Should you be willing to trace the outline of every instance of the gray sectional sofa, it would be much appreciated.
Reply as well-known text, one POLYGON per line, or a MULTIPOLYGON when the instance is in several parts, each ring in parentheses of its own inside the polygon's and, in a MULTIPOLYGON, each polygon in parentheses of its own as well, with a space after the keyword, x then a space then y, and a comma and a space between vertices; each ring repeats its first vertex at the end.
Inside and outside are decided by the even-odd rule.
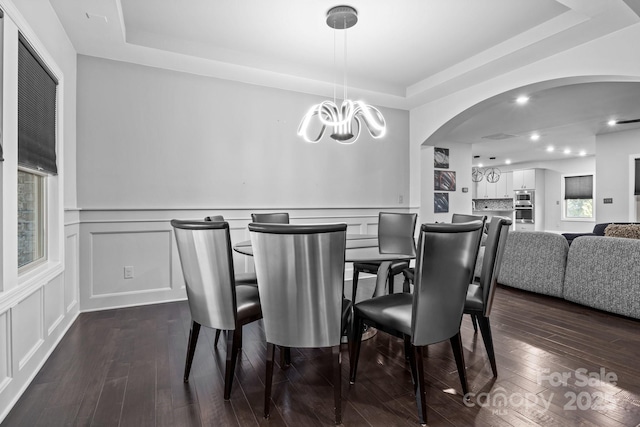
POLYGON ((558 297, 587 306, 633 318, 640 319, 640 240, 623 238, 583 236, 575 239, 570 246, 562 235, 548 232, 525 232, 511 231, 508 237, 498 280, 500 284, 525 290, 558 297))

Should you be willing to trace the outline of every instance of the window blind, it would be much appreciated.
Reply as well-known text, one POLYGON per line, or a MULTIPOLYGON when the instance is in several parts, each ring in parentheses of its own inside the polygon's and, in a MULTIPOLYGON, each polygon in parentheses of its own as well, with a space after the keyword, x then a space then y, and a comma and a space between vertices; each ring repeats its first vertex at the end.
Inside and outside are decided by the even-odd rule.
POLYGON ((635 182, 634 195, 640 195, 640 158, 636 158, 638 159, 635 159, 635 182))
POLYGON ((579 176, 565 177, 565 200, 572 199, 593 199, 593 175, 586 175, 584 176, 579 176))
POLYGON ((56 94, 57 81, 53 75, 42 62, 28 42, 20 34, 19 38, 18 61, 18 164, 29 168, 48 172, 52 174, 57 174, 56 158, 56 94))

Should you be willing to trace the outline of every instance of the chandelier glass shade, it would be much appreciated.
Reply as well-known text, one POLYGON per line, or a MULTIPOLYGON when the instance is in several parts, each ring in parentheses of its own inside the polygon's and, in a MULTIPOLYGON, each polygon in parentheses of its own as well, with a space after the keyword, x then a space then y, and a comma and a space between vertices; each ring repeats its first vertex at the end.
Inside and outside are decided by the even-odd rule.
MULTIPOLYGON (((330 138, 344 144, 352 144, 359 138, 362 128, 366 127, 373 138, 382 138, 386 132, 386 123, 382 114, 378 109, 361 101, 353 101, 347 98, 346 69, 346 29, 351 27, 357 23, 357 13, 355 9, 349 6, 336 6, 327 12, 327 25, 336 30, 345 30, 345 48, 344 99, 339 107, 335 98, 335 84, 334 88, 334 101, 324 101, 311 107, 300 122, 297 133, 307 142, 316 143, 322 138, 327 128, 331 131, 330 138), (317 129, 319 124, 319 130, 315 137, 310 135, 312 126, 317 129)), ((335 39, 334 41, 334 58, 335 56, 335 39)))

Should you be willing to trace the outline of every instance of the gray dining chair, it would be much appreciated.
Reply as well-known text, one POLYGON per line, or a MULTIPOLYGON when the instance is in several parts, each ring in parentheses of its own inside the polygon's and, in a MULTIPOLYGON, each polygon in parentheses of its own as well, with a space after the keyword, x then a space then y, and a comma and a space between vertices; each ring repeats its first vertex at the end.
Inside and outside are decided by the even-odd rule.
POLYGON ((494 377, 497 377, 497 368, 489 319, 501 264, 509 229, 512 224, 512 220, 508 218, 493 216, 489 225, 482 263, 480 280, 469 285, 464 308, 464 314, 470 314, 474 324, 474 330, 477 331, 476 322, 478 323, 494 377))
POLYGON ((423 224, 420 229, 416 260, 414 292, 385 295, 366 300, 354 305, 352 333, 353 337, 351 356, 350 381, 355 384, 363 327, 368 325, 403 339, 410 363, 420 422, 427 423, 426 400, 426 390, 424 380, 423 347, 449 339, 452 347, 464 396, 468 391, 460 328, 470 275, 474 267, 475 257, 482 233, 483 221, 474 221, 460 224, 423 224))
POLYGON ((341 368, 340 347, 343 331, 347 328, 351 310, 351 302, 343 298, 346 237, 346 224, 295 225, 281 224, 251 223, 249 227, 262 305, 264 330, 267 344, 264 417, 269 419, 275 346, 287 348, 316 348, 331 347, 333 359, 333 382, 336 425, 341 422, 341 368))
MULTIPOLYGON (((378 227, 378 238, 393 237, 404 237, 413 238, 417 219, 417 214, 405 213, 379 212, 378 227)), ((382 262, 358 262, 353 264, 352 295, 352 301, 356 302, 356 295, 359 276, 360 273, 377 274, 380 266, 382 262)), ((391 262, 387 274, 387 278, 389 293, 394 293, 394 279, 396 275, 401 273, 407 268, 409 268, 409 261, 405 260, 397 260, 391 262)))
POLYGON ((174 231, 186 287, 188 303, 192 319, 192 324, 189 337, 183 382, 188 382, 192 363, 201 326, 227 331, 227 349, 224 384, 224 399, 228 400, 230 396, 237 356, 242 340, 242 329, 244 325, 262 318, 258 287, 235 284, 229 227, 228 222, 194 221, 171 220, 174 231))
MULTIPOLYGON (((483 241, 486 236, 487 228, 487 216, 483 215, 473 215, 467 214, 453 213, 451 223, 457 223, 466 222, 476 220, 480 220, 484 221, 483 241)), ((477 320, 475 316, 471 316, 472 324, 475 332, 477 332, 477 320)), ((476 259, 476 261, 482 250, 483 243, 481 240, 481 244, 476 259)), ((473 276, 470 281, 473 281, 473 276)))
POLYGON ((459 223, 480 220, 486 223, 487 216, 485 215, 473 215, 465 214, 453 213, 452 216, 451 223, 459 223))
POLYGON ((252 213, 251 215, 253 223, 271 223, 288 224, 290 223, 289 214, 286 212, 277 212, 275 213, 252 213))
MULTIPOLYGON (((255 272, 234 272, 235 285, 248 285, 257 287, 257 278, 255 272)), ((224 222, 225 220, 223 215, 212 215, 204 218, 204 221, 219 222, 224 222)), ((213 346, 217 346, 220 337, 221 331, 217 328, 213 346)))
MULTIPOLYGON (((241 272, 243 273, 235 272, 235 279, 236 285, 241 284, 245 284, 250 285, 257 286, 257 278, 254 272, 241 272)), ((226 221, 222 215, 211 215, 213 216, 208 216, 204 218, 205 221, 220 222, 226 221)))
MULTIPOLYGON (((479 220, 483 222, 483 234, 486 229, 486 225, 487 215, 474 215, 454 213, 452 215, 451 223, 460 223, 473 221, 477 221, 479 220)), ((404 268, 402 272, 404 276, 403 288, 403 292, 410 292, 410 285, 414 280, 414 270, 412 267, 404 268)), ((477 261, 478 255, 481 247, 478 247, 478 251, 476 254, 476 263, 477 261)), ((472 316, 474 324, 474 329, 478 329, 477 328, 475 321, 472 316)), ((470 283, 473 278, 473 271, 470 279, 470 283)))

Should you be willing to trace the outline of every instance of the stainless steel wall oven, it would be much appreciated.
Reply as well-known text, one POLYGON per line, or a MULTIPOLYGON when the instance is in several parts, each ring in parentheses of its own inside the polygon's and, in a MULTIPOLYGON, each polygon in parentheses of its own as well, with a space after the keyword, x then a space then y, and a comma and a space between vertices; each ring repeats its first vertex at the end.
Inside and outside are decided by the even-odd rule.
POLYGON ((515 217, 516 223, 535 223, 535 213, 534 204, 535 202, 534 191, 519 190, 515 192, 514 201, 515 213, 515 217))

